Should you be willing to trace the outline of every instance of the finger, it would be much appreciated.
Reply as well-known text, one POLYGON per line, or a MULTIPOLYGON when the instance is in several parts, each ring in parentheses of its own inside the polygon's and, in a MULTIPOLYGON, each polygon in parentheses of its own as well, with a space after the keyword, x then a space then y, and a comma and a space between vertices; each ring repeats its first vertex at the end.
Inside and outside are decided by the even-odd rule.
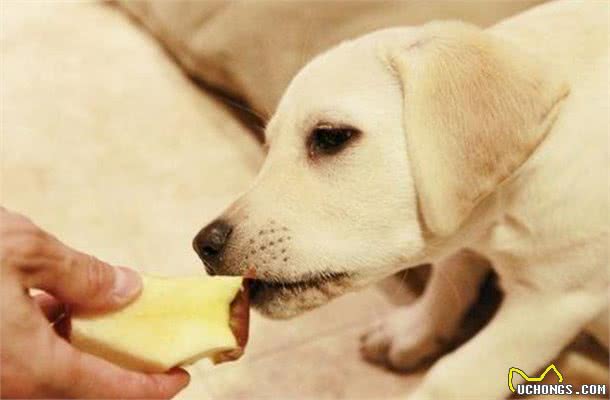
POLYGON ((140 276, 133 270, 123 267, 114 267, 96 258, 69 248, 54 238, 51 238, 39 246, 38 256, 23 261, 21 270, 26 278, 26 286, 44 290, 63 302, 73 305, 75 309, 81 309, 101 311, 114 309, 122 306, 133 300, 141 291, 142 285, 140 276))
POLYGON ((67 311, 65 304, 60 302, 52 296, 46 293, 41 293, 36 295, 32 298, 34 302, 42 312, 45 316, 49 322, 54 322, 67 311))
POLYGON ((18 214, 0 210, 0 254, 2 255, 3 273, 16 271, 25 287, 42 289, 64 302, 74 304, 86 309, 112 309, 126 304, 138 295, 141 289, 141 280, 138 274, 126 268, 115 268, 93 257, 70 248, 51 235, 39 228, 28 219, 18 214))
POLYGON ((146 399, 171 398, 188 385, 190 378, 187 372, 181 369, 175 369, 167 373, 147 374, 127 370, 88 354, 77 351, 66 342, 58 341, 57 350, 60 354, 55 358, 59 361, 54 375, 50 380, 55 392, 63 397, 82 398, 135 398, 146 399))

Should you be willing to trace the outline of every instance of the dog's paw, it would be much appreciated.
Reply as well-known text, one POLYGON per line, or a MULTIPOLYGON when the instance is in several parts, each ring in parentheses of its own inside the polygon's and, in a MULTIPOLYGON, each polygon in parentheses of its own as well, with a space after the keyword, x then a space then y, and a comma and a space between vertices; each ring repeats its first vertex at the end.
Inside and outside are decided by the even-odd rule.
POLYGON ((435 359, 443 352, 445 345, 432 321, 418 309, 417 305, 401 307, 392 313, 382 322, 374 326, 362 336, 360 349, 363 357, 369 361, 387 366, 392 369, 401 370, 412 370, 435 359))

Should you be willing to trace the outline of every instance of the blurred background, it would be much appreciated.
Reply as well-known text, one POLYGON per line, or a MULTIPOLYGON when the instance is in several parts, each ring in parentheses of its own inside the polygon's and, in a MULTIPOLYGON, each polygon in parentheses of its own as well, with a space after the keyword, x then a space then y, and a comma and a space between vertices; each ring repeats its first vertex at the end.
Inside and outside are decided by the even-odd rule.
MULTIPOLYGON (((1 5, 0 91, 1 113, 1 205, 24 214, 71 246, 113 263, 160 274, 187 275, 204 273, 191 245, 192 236, 249 186, 263 160, 262 130, 292 76, 313 56, 339 42, 383 27, 420 24, 432 19, 461 19, 486 27, 542 1, 330 1, 326 2, 278 1, 142 1, 119 2, 3 1, 1 5)), ((392 303, 374 288, 340 298, 323 308, 290 321, 268 321, 254 314, 248 351, 240 361, 213 367, 203 361, 189 368, 193 382, 178 398, 191 399, 380 399, 404 396, 417 382, 423 373, 397 374, 363 362, 358 351, 358 336, 392 309, 392 303)), ((409 292, 403 293, 401 301, 410 301, 409 292)))

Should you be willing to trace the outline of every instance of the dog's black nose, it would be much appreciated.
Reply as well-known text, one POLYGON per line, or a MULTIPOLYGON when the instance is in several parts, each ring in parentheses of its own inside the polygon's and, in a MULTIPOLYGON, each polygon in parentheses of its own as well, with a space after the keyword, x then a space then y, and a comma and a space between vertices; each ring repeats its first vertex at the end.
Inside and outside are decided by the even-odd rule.
POLYGON ((232 232, 233 228, 230 224, 222 220, 216 220, 205 227, 196 235, 193 241, 193 247, 203 262, 207 272, 211 275, 218 274, 217 270, 222 262, 224 249, 232 232))

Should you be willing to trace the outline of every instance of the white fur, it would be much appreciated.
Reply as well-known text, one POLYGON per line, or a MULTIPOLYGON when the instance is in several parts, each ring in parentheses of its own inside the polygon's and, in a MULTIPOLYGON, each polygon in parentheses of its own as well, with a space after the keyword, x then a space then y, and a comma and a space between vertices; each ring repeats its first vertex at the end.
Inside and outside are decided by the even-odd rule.
POLYGON ((432 279, 423 297, 413 307, 401 309, 364 340, 364 351, 372 358, 383 359, 398 367, 409 366, 435 351, 434 338, 453 335, 457 321, 472 301, 483 270, 470 267, 464 248, 492 262, 506 296, 493 320, 469 342, 436 363, 410 399, 500 399, 507 396, 506 373, 513 365, 531 373, 547 365, 578 332, 588 328, 607 344, 608 272, 608 3, 571 1, 545 5, 484 31, 454 23, 435 23, 416 28, 398 28, 377 32, 341 45, 315 59, 297 75, 286 92, 268 128, 269 156, 256 182, 223 216, 236 226, 224 261, 226 273, 242 273, 250 267, 260 279, 281 282, 301 281, 315 274, 348 273, 349 278, 294 290, 277 290, 257 307, 270 316, 286 317, 324 303, 332 298, 410 266, 428 262, 435 265, 432 279), (363 133, 338 155, 309 159, 305 142, 314 125, 321 122, 349 124, 363 133))

